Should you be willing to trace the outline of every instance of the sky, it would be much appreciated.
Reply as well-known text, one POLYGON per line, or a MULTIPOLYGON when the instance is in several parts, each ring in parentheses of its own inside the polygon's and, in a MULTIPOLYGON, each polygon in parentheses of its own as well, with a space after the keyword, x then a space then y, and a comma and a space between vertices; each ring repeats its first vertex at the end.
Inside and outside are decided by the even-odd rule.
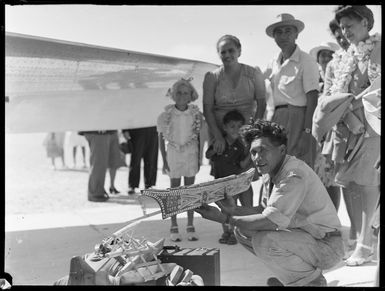
MULTIPOLYGON (((266 27, 270 24, 276 22, 276 16, 281 13, 289 13, 305 23, 305 28, 299 35, 297 43, 302 50, 307 51, 325 41, 334 41, 328 28, 328 23, 334 16, 335 5, 278 5, 202 6, 168 6, 92 5, 23 5, 15 6, 5 5, 5 21, 6 31, 115 48, 184 58, 221 64, 216 51, 216 42, 223 34, 231 34, 236 36, 240 39, 242 46, 242 53, 239 61, 246 64, 264 69, 270 61, 279 51, 273 39, 264 34, 266 27)), ((381 32, 381 5, 367 5, 373 10, 375 22, 371 33, 381 32)))

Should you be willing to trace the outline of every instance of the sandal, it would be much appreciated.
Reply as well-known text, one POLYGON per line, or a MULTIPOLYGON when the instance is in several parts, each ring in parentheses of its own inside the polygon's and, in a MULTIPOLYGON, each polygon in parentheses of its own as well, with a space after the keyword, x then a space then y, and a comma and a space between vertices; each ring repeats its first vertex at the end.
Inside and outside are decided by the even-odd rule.
POLYGON ((362 243, 357 243, 357 247, 364 248, 362 249, 370 250, 371 252, 367 258, 358 257, 354 257, 350 256, 349 258, 345 260, 346 265, 349 266, 359 266, 365 264, 363 263, 371 262, 373 257, 373 248, 366 245, 360 244, 362 243))
POLYGON ((172 226, 170 230, 170 240, 174 242, 180 242, 182 239, 180 235, 178 230, 178 226, 172 226))
POLYGON ((187 234, 187 239, 190 241, 196 241, 200 238, 196 235, 195 231, 195 227, 193 226, 187 226, 186 230, 187 234))
POLYGON ((219 241, 219 243, 223 244, 227 244, 230 234, 229 232, 224 232, 221 237, 218 241, 219 241))
POLYGON ((230 233, 229 237, 227 241, 228 246, 229 245, 233 245, 237 244, 237 241, 235 236, 234 233, 230 233))

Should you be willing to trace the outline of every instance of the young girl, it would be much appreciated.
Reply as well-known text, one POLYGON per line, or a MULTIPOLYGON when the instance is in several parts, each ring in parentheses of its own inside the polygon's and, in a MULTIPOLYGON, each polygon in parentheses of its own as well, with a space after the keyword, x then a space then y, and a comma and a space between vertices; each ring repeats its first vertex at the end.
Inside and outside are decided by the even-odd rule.
MULTIPOLYGON (((177 187, 181 185, 181 177, 184 176, 184 186, 194 184, 195 176, 199 170, 200 153, 199 138, 203 116, 198 107, 189 103, 196 100, 198 96, 197 92, 190 82, 191 80, 180 79, 168 91, 167 96, 171 96, 175 104, 169 105, 165 107, 165 111, 158 116, 157 129, 159 133, 159 143, 163 161, 163 173, 169 175, 170 179, 171 188, 177 187)), ((188 241, 194 241, 198 240, 193 223, 194 210, 188 211, 187 234, 188 241)), ((176 214, 171 219, 170 239, 173 241, 181 241, 181 237, 178 229, 176 214)))

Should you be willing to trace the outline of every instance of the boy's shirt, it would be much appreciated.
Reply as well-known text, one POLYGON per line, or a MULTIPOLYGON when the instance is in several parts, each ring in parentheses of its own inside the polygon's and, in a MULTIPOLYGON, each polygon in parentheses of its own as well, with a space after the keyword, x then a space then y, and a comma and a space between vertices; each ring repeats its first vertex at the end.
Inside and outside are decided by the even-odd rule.
MULTIPOLYGON (((215 178, 220 178, 235 174, 240 174, 245 170, 240 167, 240 162, 246 158, 247 154, 244 144, 238 139, 231 145, 226 141, 225 151, 220 155, 214 154, 210 159, 212 162, 212 173, 215 178)), ((213 150, 213 145, 210 145, 207 151, 213 150)))

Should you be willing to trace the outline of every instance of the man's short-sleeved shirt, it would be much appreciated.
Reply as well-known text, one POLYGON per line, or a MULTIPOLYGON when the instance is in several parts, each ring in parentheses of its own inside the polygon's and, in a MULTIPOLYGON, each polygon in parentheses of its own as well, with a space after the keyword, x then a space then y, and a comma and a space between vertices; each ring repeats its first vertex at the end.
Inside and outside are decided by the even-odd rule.
POLYGON ((282 52, 280 52, 277 58, 272 61, 267 70, 271 71, 269 78, 271 83, 273 100, 275 106, 290 104, 296 106, 306 106, 307 102, 306 93, 310 92, 310 91, 319 89, 319 72, 317 63, 310 55, 302 51, 298 46, 290 57, 281 64, 282 52))
MULTIPOLYGON (((325 187, 315 172, 304 162, 290 155, 286 155, 284 162, 276 175, 272 178, 273 186, 269 191, 264 191, 261 203, 264 208, 262 214, 277 225, 279 229, 287 229, 300 228, 308 232, 315 238, 323 238, 326 232, 330 232, 341 229, 341 224, 334 206, 329 196, 325 187)), ((264 184, 265 190, 268 188, 270 178, 267 174, 262 177, 264 184)))

